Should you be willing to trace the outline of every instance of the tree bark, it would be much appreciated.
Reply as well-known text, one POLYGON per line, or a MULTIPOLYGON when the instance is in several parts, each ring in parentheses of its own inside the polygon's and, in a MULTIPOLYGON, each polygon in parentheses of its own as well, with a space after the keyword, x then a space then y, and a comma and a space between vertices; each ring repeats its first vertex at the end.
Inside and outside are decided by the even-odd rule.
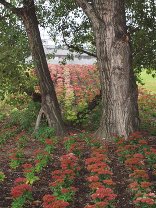
POLYGON ((129 135, 129 134, 139 129, 139 117, 137 99, 138 95, 138 91, 137 86, 135 80, 134 73, 132 69, 132 61, 130 44, 129 40, 129 36, 126 30, 126 25, 125 12, 123 0, 92 0, 92 4, 88 4, 86 0, 76 0, 77 2, 87 14, 91 21, 95 37, 96 42, 97 58, 97 62, 100 73, 100 77, 102 96, 102 115, 101 119, 100 126, 96 134, 99 138, 111 139, 113 135, 123 135, 126 139, 129 135))
POLYGON ((45 54, 43 47, 42 41, 40 36, 40 32, 38 26, 38 21, 35 13, 35 9, 34 0, 25 0, 25 3, 23 8, 21 9, 20 16, 22 18, 28 37, 34 63, 38 78, 39 78, 40 87, 42 98, 42 111, 45 115, 48 121, 49 126, 55 128, 57 136, 58 135, 63 135, 64 133, 64 125, 62 120, 61 111, 58 102, 53 83, 51 79, 50 73, 48 67, 45 54))

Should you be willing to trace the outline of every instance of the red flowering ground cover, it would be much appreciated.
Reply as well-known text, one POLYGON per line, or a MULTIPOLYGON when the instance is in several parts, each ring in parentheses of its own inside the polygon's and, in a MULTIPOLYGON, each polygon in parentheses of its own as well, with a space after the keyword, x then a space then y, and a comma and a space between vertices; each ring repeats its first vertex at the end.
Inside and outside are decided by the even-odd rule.
POLYGON ((39 207, 48 208, 61 208, 65 207, 76 208, 101 208, 105 207, 109 208, 132 207, 154 208, 156 204, 156 188, 155 184, 156 174, 156 150, 154 144, 151 144, 145 136, 138 132, 131 136, 128 142, 122 138, 115 138, 115 143, 109 143, 104 141, 101 143, 94 138, 94 136, 84 132, 80 133, 73 133, 69 132, 67 136, 60 141, 50 137, 42 140, 32 138, 27 133, 27 140, 23 148, 19 148, 20 138, 24 134, 23 132, 10 139, 10 145, 5 144, 3 147, 3 156, 1 153, 0 180, 0 207, 4 208, 8 207, 12 208, 19 207, 35 208, 39 207), (16 161, 14 166, 10 164, 12 160, 16 161))

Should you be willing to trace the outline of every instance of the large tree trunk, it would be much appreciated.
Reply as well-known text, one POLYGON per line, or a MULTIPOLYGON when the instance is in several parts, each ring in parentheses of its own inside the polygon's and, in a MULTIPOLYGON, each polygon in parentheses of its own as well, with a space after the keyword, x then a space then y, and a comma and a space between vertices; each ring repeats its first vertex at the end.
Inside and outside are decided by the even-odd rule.
MULTIPOLYGON (((50 127, 51 127, 55 128, 57 136, 58 135, 63 135, 64 131, 64 127, 59 106, 54 87, 53 83, 51 79, 50 72, 49 72, 45 54, 42 43, 38 26, 38 21, 35 12, 34 0, 26 0, 24 6, 21 11, 20 15, 24 23, 28 37, 33 59, 35 66, 38 78, 39 78, 40 87, 42 98, 42 105, 40 113, 44 113, 48 121, 50 127)), ((38 118, 42 116, 40 114, 38 118)), ((39 123, 39 119, 38 119, 38 123, 39 123)))
POLYGON ((126 25, 125 12, 123 0, 93 0, 91 5, 84 0, 76 0, 89 17, 92 23, 93 28, 95 36, 97 53, 97 59, 98 67, 100 72, 100 76, 102 95, 102 114, 100 126, 96 134, 100 138, 104 138, 108 139, 112 138, 112 135, 123 135, 126 139, 130 133, 134 131, 138 130, 139 124, 138 104, 137 103, 138 92, 133 71, 132 69, 131 50, 129 41, 129 37, 126 30, 126 25))

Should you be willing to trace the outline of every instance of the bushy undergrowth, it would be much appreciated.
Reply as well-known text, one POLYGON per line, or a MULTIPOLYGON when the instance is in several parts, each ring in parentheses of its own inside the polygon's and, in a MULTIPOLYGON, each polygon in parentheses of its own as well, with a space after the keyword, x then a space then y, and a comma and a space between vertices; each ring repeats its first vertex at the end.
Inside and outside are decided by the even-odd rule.
POLYGON ((11 111, 10 118, 10 123, 13 125, 19 125, 21 129, 25 129, 30 130, 34 127, 38 112, 39 112, 40 105, 39 103, 31 102, 30 102, 27 107, 21 110, 20 110, 16 108, 15 108, 11 111))
MULTIPOLYGON (((95 107, 91 112, 87 108, 87 103, 86 105, 85 101, 83 105, 81 101, 81 108, 75 104, 75 105, 68 100, 69 105, 66 105, 64 110, 63 108, 62 110, 64 112, 66 108, 67 112, 63 114, 65 122, 77 126, 90 130, 95 130, 98 128, 101 114, 101 106, 100 104, 95 107), (76 116, 76 113, 73 112, 71 108, 71 104, 73 109, 74 107, 76 112, 80 112, 79 117, 76 116), (71 111, 69 117, 69 111, 71 111)), ((156 95, 148 93, 147 91, 143 89, 139 89, 139 108, 141 123, 141 130, 147 131, 148 132, 152 135, 156 135, 156 95)), ((9 121, 6 125, 7 127, 15 125, 16 126, 20 126, 20 129, 26 129, 31 131, 32 132, 35 125, 36 119, 40 108, 40 104, 32 101, 27 104, 27 107, 22 108, 24 109, 19 109, 14 107, 11 111, 9 117, 9 121)), ((45 121, 42 121, 43 125, 44 126, 40 129, 41 133, 43 131, 46 135, 48 131, 48 129, 47 125, 45 121)), ((7 114, 2 112, 0 115, 0 122, 2 122, 7 118, 7 114)), ((23 105, 26 106, 26 103, 23 105)))
POLYGON ((54 129, 49 127, 45 125, 42 125, 39 129, 34 135, 36 139, 40 140, 38 141, 43 141, 47 138, 54 137, 55 135, 55 130, 54 129))

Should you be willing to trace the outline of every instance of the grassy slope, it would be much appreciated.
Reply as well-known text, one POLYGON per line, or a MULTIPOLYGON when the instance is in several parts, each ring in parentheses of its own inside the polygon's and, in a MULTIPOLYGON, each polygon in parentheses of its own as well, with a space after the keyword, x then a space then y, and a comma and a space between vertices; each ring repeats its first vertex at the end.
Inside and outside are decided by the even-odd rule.
POLYGON ((147 71, 143 71, 141 74, 141 78, 143 82, 144 83, 145 83, 142 87, 152 92, 152 93, 156 93, 156 77, 154 78, 150 75, 145 72, 147 71))

